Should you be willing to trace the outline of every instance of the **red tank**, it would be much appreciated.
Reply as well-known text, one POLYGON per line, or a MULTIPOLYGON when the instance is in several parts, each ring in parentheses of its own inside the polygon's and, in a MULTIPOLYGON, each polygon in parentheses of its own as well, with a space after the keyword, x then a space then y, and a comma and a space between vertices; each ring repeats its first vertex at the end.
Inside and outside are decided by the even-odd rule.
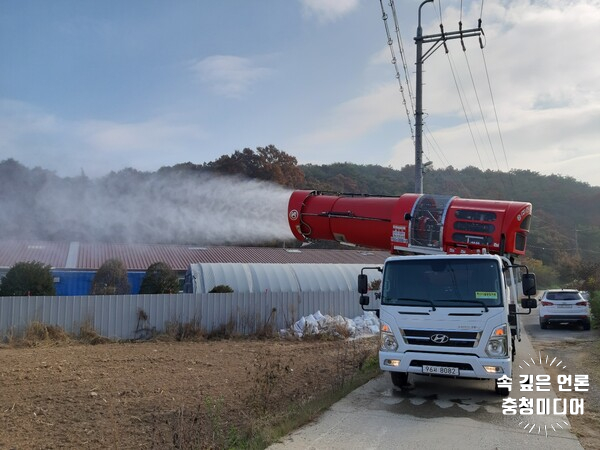
POLYGON ((423 194, 405 194, 399 197, 388 197, 347 194, 332 194, 306 190, 292 192, 288 207, 288 221, 293 234, 298 240, 331 240, 361 246, 389 250, 393 253, 407 252, 416 253, 492 253, 504 255, 521 255, 525 253, 526 241, 531 219, 532 205, 526 202, 462 199, 458 197, 423 194))

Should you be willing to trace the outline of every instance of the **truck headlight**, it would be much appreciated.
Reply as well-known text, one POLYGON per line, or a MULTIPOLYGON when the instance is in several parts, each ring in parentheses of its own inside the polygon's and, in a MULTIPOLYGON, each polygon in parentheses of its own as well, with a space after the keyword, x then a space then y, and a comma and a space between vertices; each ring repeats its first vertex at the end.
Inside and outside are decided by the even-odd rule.
POLYGON ((507 325, 501 325, 503 326, 496 327, 492 333, 486 345, 485 350, 488 356, 495 358, 505 357, 508 355, 507 334, 507 325))
POLYGON ((383 351, 396 351, 398 348, 398 343, 392 331, 390 326, 384 322, 381 322, 380 327, 380 349, 383 351))

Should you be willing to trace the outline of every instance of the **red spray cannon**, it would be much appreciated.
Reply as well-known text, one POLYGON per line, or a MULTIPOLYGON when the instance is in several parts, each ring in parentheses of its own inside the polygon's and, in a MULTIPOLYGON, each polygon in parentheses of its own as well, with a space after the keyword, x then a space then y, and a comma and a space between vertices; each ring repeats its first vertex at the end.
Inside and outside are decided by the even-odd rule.
POLYGON ((524 255, 531 220, 532 204, 524 202, 467 199, 451 196, 420 194, 405 194, 399 197, 387 197, 356 194, 337 194, 306 190, 292 192, 288 206, 288 218, 290 227, 295 237, 301 241, 320 240, 332 240, 342 243, 387 250, 393 253, 406 252, 426 254, 445 253, 451 254, 468 253, 491 253, 503 255, 524 255))

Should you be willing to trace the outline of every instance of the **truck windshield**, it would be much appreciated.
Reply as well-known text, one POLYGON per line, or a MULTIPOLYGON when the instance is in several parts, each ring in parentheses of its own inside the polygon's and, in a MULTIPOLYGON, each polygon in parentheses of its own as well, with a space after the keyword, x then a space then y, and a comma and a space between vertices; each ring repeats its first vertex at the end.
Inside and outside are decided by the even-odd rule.
POLYGON ((502 289, 499 266, 495 261, 471 259, 426 259, 420 260, 409 259, 405 260, 391 261, 386 265, 382 290, 382 304, 410 306, 456 307, 493 307, 502 306, 502 289))

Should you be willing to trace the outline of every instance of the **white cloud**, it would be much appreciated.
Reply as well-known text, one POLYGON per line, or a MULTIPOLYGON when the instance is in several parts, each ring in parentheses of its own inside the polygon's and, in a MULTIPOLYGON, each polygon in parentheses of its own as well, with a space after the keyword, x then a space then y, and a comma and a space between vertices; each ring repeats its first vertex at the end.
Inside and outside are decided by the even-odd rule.
MULTIPOLYGON (((571 2, 549 0, 540 4, 525 0, 486 4, 483 25, 487 41, 484 51, 485 65, 476 39, 466 40, 467 56, 486 123, 482 122, 478 103, 463 52, 458 41, 449 42, 450 57, 441 49, 428 58, 424 66, 424 105, 426 121, 435 141, 428 141, 429 133, 425 130, 424 151, 438 169, 448 164, 460 169, 470 165, 493 170, 527 169, 547 175, 556 174, 567 176, 598 186, 600 127, 600 89, 596 79, 600 69, 600 60, 589 56, 600 53, 600 40, 592 39, 600 22, 600 5, 597 0, 582 0, 571 2), (469 129, 455 85, 454 75, 460 84, 470 123, 469 129), (488 73, 493 91, 493 103, 487 82, 488 73), (502 136, 498 135, 497 115, 502 136), (450 70, 449 57, 456 73, 450 70)), ((323 113, 320 127, 304 135, 296 144, 307 158, 316 163, 326 162, 317 149, 327 149, 327 160, 349 160, 360 154, 356 143, 373 146, 362 150, 374 159, 398 168, 414 163, 414 150, 396 81, 376 87, 323 113), (398 123, 397 140, 390 155, 385 148, 378 147, 378 133, 386 124, 398 123)), ((389 65, 389 49, 382 48, 368 60, 369 66, 389 65)), ((432 21, 423 31, 437 32, 438 24, 432 21)), ((445 13, 444 18, 450 22, 452 17, 445 13)))
POLYGON ((86 121, 78 124, 78 133, 81 139, 86 142, 92 147, 98 149, 106 149, 106 151, 122 151, 128 149, 132 151, 154 149, 162 147, 168 151, 170 143, 176 143, 181 141, 182 137, 186 139, 193 138, 201 139, 203 134, 199 127, 185 124, 174 124, 160 118, 154 118, 146 121, 134 123, 118 123, 107 121, 86 121))
POLYGON ((156 117, 143 121, 128 123, 94 120, 71 120, 63 119, 21 102, 0 101, 0 160, 13 158, 30 167, 38 166, 54 171, 63 176, 77 175, 82 168, 89 176, 101 176, 113 170, 119 170, 125 167, 133 167, 140 170, 155 170, 161 166, 190 160, 189 151, 194 148, 207 136, 199 125, 185 123, 176 123, 167 117, 156 117))
POLYGON ((250 89, 252 85, 266 78, 271 74, 271 70, 267 68, 258 66, 252 59, 237 56, 227 55, 214 55, 192 63, 192 70, 197 73, 201 81, 211 86, 215 93, 231 98, 240 98, 250 89))
MULTIPOLYGON (((478 157, 468 126, 444 125, 444 121, 464 123, 464 114, 444 50, 439 51, 427 60, 424 66, 424 106, 426 118, 445 157, 440 159, 429 149, 435 165, 439 168, 446 161, 458 168, 471 164, 484 169, 507 170, 492 108, 495 103, 508 161, 509 168, 525 168, 545 174, 561 174, 599 185, 598 176, 590 167, 599 167, 598 145, 600 130, 594 124, 600 123, 600 90, 597 79, 600 68, 600 60, 589 56, 600 53, 600 40, 594 38, 600 22, 600 5, 597 0, 582 0, 569 2, 550 0, 542 2, 520 1, 486 4, 483 25, 487 40, 484 53, 494 95, 494 104, 490 98, 483 61, 476 40, 466 40, 468 58, 496 154, 494 158, 485 133, 464 56, 459 43, 449 43, 451 57, 459 84, 464 88, 463 95, 480 155, 478 157)), ((395 154, 388 162, 397 167, 415 161, 406 153, 407 141, 397 143, 395 154)), ((453 18, 447 13, 443 17, 450 23, 453 18)), ((432 23, 424 31, 437 26, 432 23)))
MULTIPOLYGON (((432 148, 427 140, 423 141, 426 156, 432 159, 436 168, 444 167, 447 163, 457 168, 469 166, 493 170, 528 169, 545 175, 556 174, 570 176, 593 185, 599 185, 597 170, 600 165, 600 154, 595 143, 600 142, 600 129, 593 124, 600 123, 600 106, 583 106, 579 108, 567 109, 551 109, 529 113, 517 113, 501 123, 502 135, 508 163, 507 167, 502 145, 497 134, 495 126, 489 126, 494 151, 493 155, 487 140, 481 141, 476 134, 477 152, 466 124, 441 129, 434 132, 436 148, 432 148), (439 154, 439 148, 444 153, 439 154)), ((401 167, 407 164, 414 164, 414 153, 407 153, 406 148, 412 144, 407 139, 396 144, 394 155, 387 163, 395 167, 401 167)), ((479 127, 483 131, 483 124, 472 122, 471 128, 479 127)))
POLYGON ((381 124, 397 119, 401 112, 400 101, 393 101, 399 98, 396 84, 390 83, 377 86, 370 92, 362 96, 351 99, 339 105, 327 113, 321 120, 323 124, 321 127, 302 136, 297 144, 298 148, 331 148, 333 144, 342 144, 361 137, 376 130, 381 124))
POLYGON ((319 22, 329 22, 334 21, 356 9, 359 4, 359 0, 300 0, 304 11, 307 16, 315 16, 319 22))

